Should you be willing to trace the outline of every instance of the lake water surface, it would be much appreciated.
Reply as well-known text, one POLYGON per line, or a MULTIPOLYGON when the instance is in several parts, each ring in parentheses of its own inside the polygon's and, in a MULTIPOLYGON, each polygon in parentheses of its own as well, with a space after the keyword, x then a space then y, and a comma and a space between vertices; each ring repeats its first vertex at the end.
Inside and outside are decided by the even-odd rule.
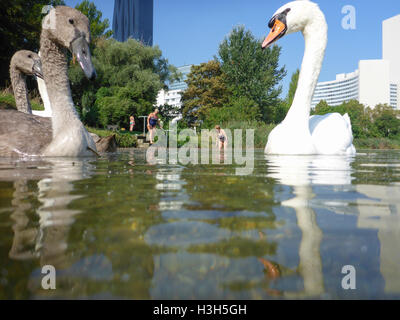
POLYGON ((0 159, 0 299, 42 299, 47 298, 128 299, 356 299, 400 298, 400 151, 361 151, 354 157, 290 156, 265 156, 262 150, 256 150, 253 175, 235 176, 236 165, 215 165, 147 164, 144 150, 131 149, 105 156, 97 160, 59 159, 28 161, 0 159), (56 269, 56 290, 44 290, 41 286, 43 265, 53 265, 56 269), (352 265, 356 272, 356 290, 342 289, 342 267, 352 265))

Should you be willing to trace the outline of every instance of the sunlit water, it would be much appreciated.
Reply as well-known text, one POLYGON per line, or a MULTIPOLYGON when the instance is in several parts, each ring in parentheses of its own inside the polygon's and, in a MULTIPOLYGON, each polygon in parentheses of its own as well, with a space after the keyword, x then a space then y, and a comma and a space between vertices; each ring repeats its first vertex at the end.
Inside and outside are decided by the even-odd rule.
POLYGON ((291 157, 265 156, 262 150, 256 150, 254 173, 248 176, 235 176, 235 165, 150 165, 146 163, 144 150, 127 150, 95 160, 58 159, 42 161, 24 161, 0 160, 0 299, 80 298, 157 299, 257 299, 314 298, 328 299, 349 298, 400 298, 400 152, 363 152, 352 158, 334 157, 291 157), (52 265, 57 269, 56 290, 44 290, 41 286, 43 265, 52 265), (342 289, 342 267, 350 264, 356 269, 356 290, 342 289))

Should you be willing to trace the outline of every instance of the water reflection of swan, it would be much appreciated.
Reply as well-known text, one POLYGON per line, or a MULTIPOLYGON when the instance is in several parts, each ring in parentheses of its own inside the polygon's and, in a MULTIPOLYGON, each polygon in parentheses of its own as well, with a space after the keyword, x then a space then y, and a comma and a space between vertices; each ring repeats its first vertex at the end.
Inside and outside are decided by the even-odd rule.
POLYGON ((345 185, 351 183, 351 167, 352 157, 334 156, 279 156, 267 155, 266 159, 269 169, 268 177, 276 179, 279 183, 293 187, 294 198, 282 202, 283 206, 291 207, 296 211, 297 223, 302 233, 302 237, 299 249, 299 272, 303 279, 304 283, 304 291, 300 292, 284 292, 284 296, 289 298, 304 297, 313 297, 322 295, 325 291, 323 282, 322 263, 320 253, 320 245, 323 234, 316 221, 316 215, 314 211, 310 206, 310 201, 314 196, 312 189, 312 185, 345 185))
MULTIPOLYGON (((71 195, 74 188, 73 182, 90 176, 93 168, 91 164, 81 159, 46 159, 46 161, 31 161, 6 164, 2 161, 1 166, 3 170, 2 180, 14 181, 14 191, 12 204, 14 208, 11 218, 14 222, 13 228, 14 234, 13 243, 9 253, 10 258, 16 260, 33 260, 40 259, 40 265, 53 265, 58 270, 68 267, 66 252, 68 245, 68 237, 70 228, 74 221, 74 217, 81 211, 69 209, 69 204, 81 196, 71 195), (29 191, 28 180, 38 180, 38 199, 41 204, 37 211, 31 201, 27 202, 26 198, 29 191), (36 212, 40 221, 36 224, 29 223, 32 219, 29 213, 36 212), (16 178, 14 166, 18 166, 20 175, 16 178)), ((36 290, 40 283, 35 275, 34 279, 30 279, 30 290, 36 290)))

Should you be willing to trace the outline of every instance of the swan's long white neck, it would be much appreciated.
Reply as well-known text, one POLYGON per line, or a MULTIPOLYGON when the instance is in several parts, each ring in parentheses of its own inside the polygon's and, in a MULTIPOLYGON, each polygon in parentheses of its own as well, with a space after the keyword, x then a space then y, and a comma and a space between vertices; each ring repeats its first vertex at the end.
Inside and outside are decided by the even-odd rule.
POLYGON ((52 109, 52 117, 53 139, 60 133, 64 135, 70 130, 77 126, 82 126, 72 100, 70 86, 67 71, 66 49, 61 47, 49 39, 43 31, 41 39, 41 50, 43 72, 48 94, 52 109))
POLYGON ((311 103, 315 88, 316 87, 325 53, 327 42, 327 24, 324 15, 318 9, 313 16, 302 32, 305 40, 305 51, 297 88, 292 105, 284 121, 285 122, 296 123, 296 126, 304 126, 308 127, 309 123, 309 118, 311 103))

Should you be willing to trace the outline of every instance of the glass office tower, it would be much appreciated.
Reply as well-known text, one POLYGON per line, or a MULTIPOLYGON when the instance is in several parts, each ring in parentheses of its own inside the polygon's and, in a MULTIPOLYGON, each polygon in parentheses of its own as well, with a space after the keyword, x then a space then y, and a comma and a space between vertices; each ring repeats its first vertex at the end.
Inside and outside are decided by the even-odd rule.
POLYGON ((153 46, 153 14, 154 0, 115 0, 114 9, 113 24, 114 38, 119 41, 124 42, 130 37, 142 42, 146 45, 153 46))

